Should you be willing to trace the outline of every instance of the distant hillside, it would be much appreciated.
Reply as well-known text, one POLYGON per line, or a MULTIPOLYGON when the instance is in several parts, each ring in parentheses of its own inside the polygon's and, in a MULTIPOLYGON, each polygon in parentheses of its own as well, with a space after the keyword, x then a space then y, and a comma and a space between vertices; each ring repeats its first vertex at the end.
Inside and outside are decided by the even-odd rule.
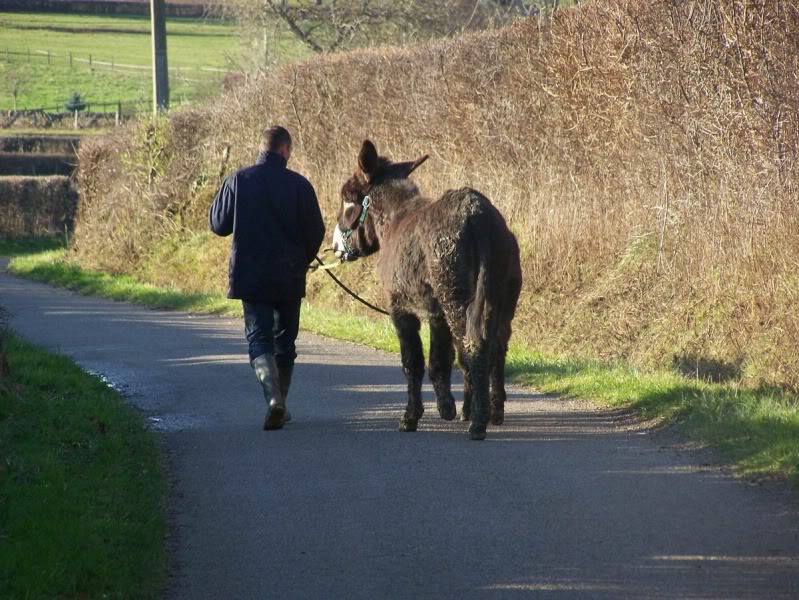
MULTIPOLYGON (((47 12, 81 14, 136 15, 149 15, 149 0, 0 0, 0 12, 47 12)), ((176 17, 200 17, 207 16, 207 7, 216 3, 218 0, 167 0, 166 7, 167 16, 176 17)))

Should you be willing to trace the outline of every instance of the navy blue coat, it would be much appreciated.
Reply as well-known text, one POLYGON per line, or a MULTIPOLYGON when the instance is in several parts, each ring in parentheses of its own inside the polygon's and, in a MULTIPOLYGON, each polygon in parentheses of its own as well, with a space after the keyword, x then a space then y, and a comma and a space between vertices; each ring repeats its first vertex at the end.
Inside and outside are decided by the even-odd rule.
POLYGON ((287 160, 277 153, 268 153, 253 166, 243 169, 228 177, 217 194, 209 212, 209 223, 211 231, 221 236, 233 235, 229 266, 229 284, 228 297, 253 302, 277 303, 299 299, 304 296, 307 267, 317 254, 324 238, 325 229, 315 191, 309 181, 297 173, 286 168, 287 160))

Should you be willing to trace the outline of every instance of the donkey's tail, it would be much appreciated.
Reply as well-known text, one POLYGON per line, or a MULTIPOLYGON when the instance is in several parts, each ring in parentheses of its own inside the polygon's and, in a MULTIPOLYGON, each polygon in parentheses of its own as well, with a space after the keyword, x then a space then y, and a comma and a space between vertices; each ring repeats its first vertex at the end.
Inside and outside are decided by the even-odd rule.
POLYGON ((466 310, 466 334, 467 340, 476 346, 488 338, 488 329, 487 324, 489 317, 489 308, 487 304, 487 291, 490 284, 489 277, 489 264, 491 249, 491 231, 482 231, 478 227, 477 245, 478 273, 474 296, 466 310))

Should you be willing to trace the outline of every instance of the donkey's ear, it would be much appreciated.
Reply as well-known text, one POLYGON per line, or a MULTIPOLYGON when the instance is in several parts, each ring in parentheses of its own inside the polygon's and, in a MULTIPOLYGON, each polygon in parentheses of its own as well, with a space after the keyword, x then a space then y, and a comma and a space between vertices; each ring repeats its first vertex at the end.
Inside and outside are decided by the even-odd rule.
POLYGON ((377 171, 379 164, 379 159, 376 147, 370 140, 365 140, 360 151, 358 159, 360 169, 368 176, 372 175, 377 171))
POLYGON ((393 164, 394 171, 397 175, 403 178, 407 178, 415 170, 429 158, 428 154, 414 161, 410 161, 393 164))
POLYGON ((409 172, 409 175, 420 166, 429 159, 429 155, 424 155, 412 163, 412 165, 409 172))

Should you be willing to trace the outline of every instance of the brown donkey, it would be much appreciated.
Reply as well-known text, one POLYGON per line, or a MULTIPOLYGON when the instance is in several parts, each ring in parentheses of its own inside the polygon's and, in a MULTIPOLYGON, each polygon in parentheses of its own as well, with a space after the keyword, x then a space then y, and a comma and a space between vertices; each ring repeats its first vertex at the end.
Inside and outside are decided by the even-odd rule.
POLYGON ((466 378, 463 420, 471 420, 470 439, 485 440, 488 420, 500 425, 504 417, 504 365, 511 325, 522 284, 518 244, 498 210, 478 191, 468 188, 448 191, 435 202, 423 197, 408 176, 429 157, 425 156, 415 161, 394 163, 379 155, 372 141, 364 141, 358 159, 358 171, 342 186, 342 201, 334 238, 334 249, 339 256, 350 260, 380 252, 377 269, 400 343, 402 363, 408 384, 408 405, 399 427, 403 431, 415 431, 424 410, 420 394, 424 375, 424 357, 420 335, 421 318, 430 321, 429 375, 437 397, 437 406, 442 419, 451 420, 456 416, 455 402, 449 387, 455 347, 466 378), (489 377, 494 388, 489 401, 489 377))

